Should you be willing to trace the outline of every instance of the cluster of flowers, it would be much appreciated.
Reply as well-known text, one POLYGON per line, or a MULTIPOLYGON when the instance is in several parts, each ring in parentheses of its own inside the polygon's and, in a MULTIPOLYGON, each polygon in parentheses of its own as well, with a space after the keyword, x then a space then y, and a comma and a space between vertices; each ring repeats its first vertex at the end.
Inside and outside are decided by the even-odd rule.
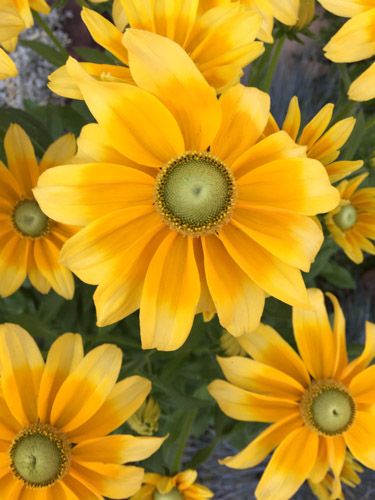
MULTIPOLYGON (((207 388, 224 413, 234 419, 273 423, 239 454, 222 460, 225 465, 240 469, 255 466, 276 448, 255 492, 258 500, 289 499, 307 479, 319 498, 339 498, 342 481, 357 484, 358 461, 375 470, 375 366, 369 366, 375 356, 375 325, 367 323, 365 351, 349 364, 346 350, 344 317, 336 298, 329 294, 336 315, 331 328, 321 290, 306 288, 300 271, 308 272, 325 238, 317 214, 325 214, 325 226, 352 261, 362 263, 364 252, 375 253, 375 188, 358 189, 367 174, 345 178, 363 166, 363 161, 336 161, 356 122, 348 117, 329 127, 334 105, 328 104, 302 129, 298 99, 293 97, 281 129, 271 114, 269 94, 239 84, 243 68, 264 52, 263 42, 272 43, 273 18, 291 26, 312 21, 314 2, 195 0, 158 1, 114 0, 113 7, 114 24, 93 10, 83 8, 82 17, 94 40, 114 55, 119 64, 80 63, 72 58, 50 76, 50 89, 65 97, 84 100, 97 123, 84 126, 77 140, 70 133, 51 144, 38 164, 31 141, 20 125, 11 125, 4 138, 7 166, 0 162, 0 295, 5 298, 18 290, 26 277, 42 295, 52 290, 69 300, 75 295, 72 272, 85 283, 98 285, 94 295, 98 326, 113 324, 139 309, 142 348, 173 351, 184 345, 197 312, 209 319, 214 314, 248 355, 217 359, 228 381, 215 380, 207 388), (273 328, 260 323, 266 299, 270 295, 292 306, 294 333, 300 357, 273 328)), ((147 458, 161 446, 165 438, 108 435, 138 411, 152 387, 149 381, 137 375, 116 383, 121 365, 120 348, 105 344, 84 356, 81 336, 67 332, 53 343, 45 364, 36 343, 26 331, 14 324, 0 326, 1 405, 0 418, 1 494, 3 499, 76 500, 131 497, 135 500, 204 499, 214 496, 206 487, 195 484, 196 472, 189 470, 168 479, 125 464, 147 458)), ((333 61, 355 61, 375 55, 375 10, 368 1, 342 2, 323 0, 319 3, 338 15, 352 17, 325 47, 326 56, 333 61)), ((32 23, 31 9, 49 12, 44 0, 18 2, 0 0, 0 39, 7 51, 15 47, 17 34, 32 23)), ((349 97, 360 101, 375 97, 374 64, 350 86, 349 97)), ((13 76, 17 71, 6 52, 0 51, 0 77, 13 76)))

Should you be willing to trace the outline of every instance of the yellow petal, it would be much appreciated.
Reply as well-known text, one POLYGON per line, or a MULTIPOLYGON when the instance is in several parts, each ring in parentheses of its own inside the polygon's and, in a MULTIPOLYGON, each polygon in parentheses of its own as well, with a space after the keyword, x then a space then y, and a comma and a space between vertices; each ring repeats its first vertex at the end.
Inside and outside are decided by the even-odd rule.
POLYGON ((343 436, 339 435, 339 436, 326 437, 327 447, 327 453, 330 467, 335 477, 339 477, 341 473, 346 455, 346 445, 345 440, 343 436))
POLYGON ((303 422, 301 416, 297 413, 278 421, 271 425, 256 438, 240 452, 236 455, 231 457, 227 457, 220 461, 220 463, 229 467, 237 469, 244 469, 252 467, 259 463, 294 430, 303 426, 303 422))
POLYGON ((366 101, 375 98, 375 63, 372 63, 369 68, 365 71, 350 85, 348 93, 348 98, 357 101, 366 101))
POLYGON ((118 151, 132 160, 149 166, 160 167, 174 157, 185 150, 183 138, 175 119, 167 108, 156 98, 148 92, 135 86, 123 83, 101 82, 97 81, 84 71, 78 62, 71 58, 67 62, 68 71, 77 84, 90 110, 107 135, 112 144, 118 151))
POLYGON ((66 333, 62 335, 54 342, 49 350, 45 367, 41 381, 38 402, 38 416, 42 422, 48 423, 52 406, 57 393, 65 380, 69 375, 78 365, 83 358, 83 350, 82 339, 79 334, 66 333))
POLYGON ((301 122, 301 115, 299 106, 298 97, 294 96, 290 101, 286 116, 282 126, 282 129, 289 134, 289 135, 295 142, 298 135, 299 130, 301 122))
POLYGON ((75 136, 72 134, 66 134, 54 142, 48 147, 43 156, 39 165, 39 169, 40 173, 51 167, 64 164, 69 163, 76 151, 76 145, 75 136))
POLYGON ((51 424, 60 428, 65 432, 70 431, 85 423, 91 417, 95 414, 104 402, 115 384, 120 370, 122 354, 120 349, 113 345, 108 344, 104 344, 89 352, 78 365, 74 371, 67 377, 61 386, 55 398, 51 412, 51 424))
POLYGON ((334 322, 332 328, 335 346, 334 349, 335 355, 334 372, 333 374, 336 378, 348 364, 348 359, 346 347, 345 320, 342 310, 338 301, 336 297, 332 293, 327 293, 327 295, 331 301, 334 309, 334 322))
POLYGON ((0 43, 5 42, 16 36, 25 28, 25 24, 22 18, 16 4, 9 0, 1 0, 0 5, 1 14, 0 19, 0 43))
POLYGON ((51 8, 47 3, 45 0, 29 0, 30 7, 35 11, 36 11, 43 14, 47 14, 50 12, 51 8))
POLYGON ((333 162, 325 166, 330 179, 330 183, 334 183, 348 176, 363 166, 363 160, 358 160, 354 161, 339 161, 333 162))
POLYGON ((155 30, 152 7, 151 9, 149 0, 144 1, 134 0, 122 0, 121 4, 124 10, 129 21, 130 26, 133 28, 138 28, 144 30, 151 31, 155 30))
MULTIPOLYGON (((328 471, 329 465, 327 447, 327 440, 330 438, 322 437, 319 438, 319 447, 317 456, 315 464, 309 475, 309 479, 314 483, 320 483, 325 477, 328 471)), ((318 500, 323 500, 322 498, 318 500)))
POLYGON ((284 0, 282 3, 278 0, 270 0, 273 8, 273 13, 274 17, 282 23, 287 25, 292 26, 296 24, 298 19, 298 13, 300 4, 299 0, 284 0))
POLYGON ((220 158, 230 166, 242 154, 255 144, 261 135, 265 127, 268 120, 270 105, 270 99, 268 95, 255 88, 248 88, 241 85, 236 85, 222 94, 219 100, 222 111, 222 120, 220 128, 214 140, 210 149, 212 153, 220 158))
POLYGON ((179 348, 185 341, 191 329, 200 295, 200 288, 199 275, 194 255, 192 238, 183 236, 172 230, 165 238, 155 253, 148 268, 143 289, 140 308, 140 322, 142 345, 144 349, 156 348, 160 350, 174 350, 179 348))
POLYGON ((328 103, 320 110, 304 128, 298 141, 298 143, 302 145, 306 145, 309 150, 322 135, 326 129, 332 117, 334 106, 332 103, 328 103))
POLYGON ((169 110, 176 120, 184 138, 186 150, 193 150, 204 151, 210 144, 214 138, 220 126, 221 114, 220 106, 216 98, 216 93, 207 83, 193 62, 179 45, 168 39, 149 32, 132 29, 128 29, 124 35, 123 42, 128 49, 131 73, 137 85, 156 96, 169 110))
POLYGON ((16 67, 13 61, 12 60, 5 51, 0 48, 0 80, 2 80, 10 77, 14 77, 18 75, 18 72, 16 67))
POLYGON ((367 467, 375 470, 375 416, 369 413, 357 410, 354 423, 343 435, 347 445, 356 460, 367 467))
POLYGON ((215 380, 209 384, 208 390, 211 395, 217 402, 222 411, 228 416, 237 420, 247 421, 274 422, 290 416, 298 412, 298 403, 291 400, 256 394, 237 387, 223 380, 215 380))
POLYGON ((352 378, 349 387, 351 393, 355 399, 356 403, 372 404, 374 403, 375 387, 375 365, 371 365, 371 366, 365 369, 352 378))
POLYGON ((314 309, 312 312, 297 308, 293 308, 293 326, 295 339, 301 356, 306 366, 313 377, 317 379, 324 378, 332 378, 334 373, 335 357, 335 344, 324 301, 324 295, 319 289, 308 289, 308 297, 310 302, 314 309))
POLYGON ((317 435, 304 426, 291 432, 281 443, 273 454, 259 483, 255 492, 257 500, 286 500, 293 496, 309 475, 314 465, 318 451, 318 443, 319 439, 317 435))
POLYGON ((44 367, 44 362, 39 350, 34 340, 24 329, 17 325, 8 323, 0 326, 0 344, 1 382, 4 398, 8 406, 12 413, 22 425, 27 425, 37 420, 37 398, 40 382, 44 367))
MULTIPOLYGON (((68 474, 64 476, 61 482, 64 486, 65 492, 67 496, 67 500, 87 499, 88 500, 102 500, 102 496, 85 486, 85 484, 79 480, 75 479, 72 475, 68 474)), ((51 498, 47 500, 55 500, 51 498)))
POLYGON ((327 10, 338 16, 350 18, 362 12, 369 10, 373 5, 372 0, 319 0, 319 3, 327 10))
POLYGON ((342 147, 350 136, 354 127, 356 121, 353 117, 349 117, 334 124, 309 150, 308 154, 310 158, 314 158, 320 160, 325 164, 324 158, 342 147))
POLYGON ((112 5, 112 16, 114 23, 118 30, 122 31, 123 32, 125 28, 128 24, 128 19, 125 12, 122 7, 121 2, 121 0, 114 0, 113 4, 112 5))
POLYGON ((2 248, 0 255, 0 296, 4 298, 14 293, 23 283, 26 277, 26 271, 30 242, 28 239, 19 237, 13 233, 8 241, 2 248))
POLYGON ((363 370, 371 363, 375 356, 375 324, 366 321, 366 337, 365 346, 360 356, 351 361, 343 371, 340 377, 344 384, 349 384, 352 379, 359 373, 363 370))
POLYGON ((153 32, 176 41, 179 45, 184 46, 185 42, 193 27, 196 17, 199 0, 175 0, 171 2, 168 0, 155 0, 152 7, 153 15, 153 32))

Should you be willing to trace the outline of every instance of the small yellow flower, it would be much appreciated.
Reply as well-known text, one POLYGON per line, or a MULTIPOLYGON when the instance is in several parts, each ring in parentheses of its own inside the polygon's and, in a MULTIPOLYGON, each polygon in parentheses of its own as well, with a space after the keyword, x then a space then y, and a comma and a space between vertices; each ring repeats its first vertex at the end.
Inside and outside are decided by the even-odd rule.
POLYGON ((197 476, 197 471, 189 469, 179 473, 172 477, 163 476, 159 474, 150 473, 146 473, 143 480, 144 484, 137 494, 131 497, 131 500, 205 500, 213 497, 213 493, 206 487, 195 483, 197 476))
POLYGON ((147 436, 153 435, 158 429, 158 425, 160 414, 160 408, 158 403, 155 399, 150 396, 146 399, 138 410, 128 419, 127 423, 133 430, 139 434, 147 436))
POLYGON ((208 389, 226 415, 237 420, 273 423, 237 455, 225 458, 221 463, 237 469, 244 469, 255 466, 276 448, 254 493, 258 500, 287 500, 297 491, 307 478, 314 483, 321 483, 330 468, 333 475, 332 498, 338 498, 341 492, 340 476, 343 470, 347 447, 358 462, 375 470, 375 416, 372 409, 375 398, 375 365, 369 366, 375 356, 375 325, 366 321, 366 345, 361 355, 348 363, 345 335, 345 319, 336 297, 327 293, 334 307, 334 320, 331 328, 322 291, 311 288, 308 292, 313 312, 293 307, 293 325, 295 339, 300 355, 270 326, 261 325, 256 331, 238 338, 242 346, 253 359, 243 357, 217 358, 228 381, 216 380, 209 385, 208 389))
POLYGON ((6 324, 0 326, 1 393, 0 398, 0 459, 1 463, 0 490, 2 500, 54 500, 58 498, 75 499, 127 498, 137 492, 142 485, 143 469, 125 464, 147 458, 160 447, 164 439, 153 437, 136 437, 129 435, 106 435, 121 426, 141 404, 151 389, 150 381, 138 376, 130 377, 116 383, 121 368, 122 352, 116 345, 106 344, 94 349, 84 356, 81 335, 68 333, 61 336, 52 344, 45 363, 33 338, 18 325, 6 324))
POLYGON ((341 196, 341 201, 338 207, 325 216, 325 223, 333 238, 351 260, 357 264, 363 262, 363 250, 371 254, 375 254, 375 247, 370 240, 375 238, 375 188, 371 187, 360 189, 358 187, 361 183, 369 174, 365 173, 350 180, 343 180, 337 187, 341 196))
POLYGON ((305 157, 305 148, 295 144, 285 132, 279 132, 259 141, 268 120, 270 105, 270 96, 256 89, 237 85, 223 93, 219 99, 183 49, 169 39, 146 31, 128 29, 124 37, 130 60, 130 70, 138 86, 112 82, 99 82, 90 76, 76 60, 69 59, 67 66, 98 123, 85 126, 78 142, 80 164, 61 166, 44 172, 34 193, 44 212, 62 222, 87 226, 68 241, 59 259, 85 282, 99 285, 94 295, 99 325, 114 323, 140 308, 141 340, 144 349, 175 350, 185 342, 196 314, 216 312, 223 327, 236 336, 257 328, 264 307, 265 291, 288 303, 310 308, 300 270, 308 271, 323 241, 322 231, 310 216, 333 209, 339 202, 338 191, 330 185, 326 171, 320 162, 305 157))
POLYGON ((12 124, 5 135, 4 146, 8 164, 8 169, 0 160, 0 246, 0 296, 5 297, 14 293, 22 284, 27 276, 34 287, 43 294, 47 293, 51 287, 59 294, 70 300, 74 293, 74 281, 71 272, 58 262, 59 253, 62 246, 69 237, 76 233, 77 228, 57 222, 47 217, 40 208, 31 190, 36 186, 41 173, 53 166, 70 162, 76 150, 76 144, 73 134, 68 134, 55 141, 47 150, 38 165, 32 144, 26 133, 19 125, 12 124))
MULTIPOLYGON (((340 149, 346 142, 352 133, 356 120, 352 117, 341 120, 336 123, 327 130, 333 114, 334 105, 329 103, 324 106, 300 132, 301 114, 298 99, 295 95, 290 102, 286 116, 282 126, 282 130, 286 131, 294 141, 301 145, 305 145, 307 149, 306 153, 309 158, 313 158, 320 161, 325 167, 332 183, 336 182, 347 176, 351 173, 359 169, 363 164, 363 160, 349 161, 336 161, 340 153, 340 149)), ((265 135, 279 131, 280 129, 272 115, 270 115, 269 122, 265 131, 265 135)))
POLYGON ((227 356, 246 356, 246 351, 242 347, 238 341, 238 339, 225 330, 223 330, 220 339, 220 344, 221 348, 227 356))
MULTIPOLYGON (((363 472, 363 468, 357 463, 351 453, 346 452, 344 463, 340 476, 341 482, 346 484, 354 489, 361 481, 357 473, 363 472)), ((327 473, 323 480, 318 483, 314 483, 310 480, 307 480, 312 491, 319 500, 332 500, 332 496, 335 485, 335 480, 331 473, 327 473)), ((345 500, 343 493, 338 498, 341 500, 345 500)))
MULTIPOLYGON (((375 11, 374 2, 367 0, 348 0, 344 1, 330 0, 319 0, 323 7, 334 14, 340 16, 350 18, 331 39, 324 49, 326 57, 332 61, 340 63, 347 62, 347 63, 359 61, 373 57, 375 54, 375 11)), ((351 84, 348 93, 350 99, 358 101, 365 101, 375 98, 375 63, 372 63, 370 67, 351 84)))

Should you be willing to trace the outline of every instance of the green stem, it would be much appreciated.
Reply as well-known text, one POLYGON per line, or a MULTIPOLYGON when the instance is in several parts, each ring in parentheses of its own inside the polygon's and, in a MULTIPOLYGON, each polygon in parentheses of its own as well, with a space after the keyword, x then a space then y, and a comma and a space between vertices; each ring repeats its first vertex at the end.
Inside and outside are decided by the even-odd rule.
POLYGON ((67 59, 69 57, 69 53, 67 51, 59 41, 48 26, 40 15, 40 14, 35 11, 33 11, 33 15, 34 17, 37 21, 40 26, 45 32, 49 37, 54 44, 59 50, 62 55, 67 59))
POLYGON ((375 126, 375 117, 371 118, 373 119, 368 120, 365 126, 365 130, 368 130, 374 126, 375 126))
POLYGON ((197 409, 195 408, 189 411, 188 411, 185 417, 185 420, 181 436, 178 445, 172 467, 172 474, 177 474, 180 470, 182 457, 185 446, 190 433, 191 428, 195 419, 197 413, 197 409))
POLYGON ((286 38, 286 34, 283 35, 283 36, 278 39, 275 43, 274 51, 269 69, 263 91, 267 92, 269 91, 272 81, 273 76, 279 57, 284 44, 286 38))

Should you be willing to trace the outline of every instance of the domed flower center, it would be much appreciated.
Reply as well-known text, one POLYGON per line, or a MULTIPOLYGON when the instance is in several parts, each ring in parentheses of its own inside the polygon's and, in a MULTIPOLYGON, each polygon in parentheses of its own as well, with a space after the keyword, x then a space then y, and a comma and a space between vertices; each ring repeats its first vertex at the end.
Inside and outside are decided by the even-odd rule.
POLYGON ((232 173, 228 167, 217 158, 209 153, 201 152, 187 152, 170 161, 166 166, 162 168, 156 179, 154 194, 155 206, 163 220, 173 229, 178 231, 185 235, 198 237, 203 234, 208 234, 216 232, 229 220, 237 197, 237 187, 232 173))
POLYGON ((35 200, 24 199, 14 209, 12 215, 12 220, 14 228, 24 236, 35 238, 45 235, 49 228, 49 219, 41 210, 38 204, 35 200))
POLYGON ((341 230, 347 230, 353 227, 353 226, 357 220, 357 210, 350 204, 342 207, 339 212, 335 216, 334 214, 333 218, 336 224, 341 230))
POLYGON ((356 406, 355 402, 349 391, 341 382, 331 379, 325 379, 312 382, 308 389, 304 394, 301 401, 301 411, 305 424, 311 429, 321 435, 328 436, 339 435, 346 431, 352 424, 355 418, 356 406))
POLYGON ((161 493, 157 490, 154 492, 153 497, 154 500, 183 500, 184 496, 179 492, 177 488, 173 488, 170 492, 166 493, 161 493))
POLYGON ((39 488, 50 486, 60 480, 69 470, 71 458, 71 446, 64 433, 53 427, 48 424, 37 422, 27 427, 23 428, 15 438, 10 449, 11 468, 15 476, 24 482, 28 487, 39 488))

